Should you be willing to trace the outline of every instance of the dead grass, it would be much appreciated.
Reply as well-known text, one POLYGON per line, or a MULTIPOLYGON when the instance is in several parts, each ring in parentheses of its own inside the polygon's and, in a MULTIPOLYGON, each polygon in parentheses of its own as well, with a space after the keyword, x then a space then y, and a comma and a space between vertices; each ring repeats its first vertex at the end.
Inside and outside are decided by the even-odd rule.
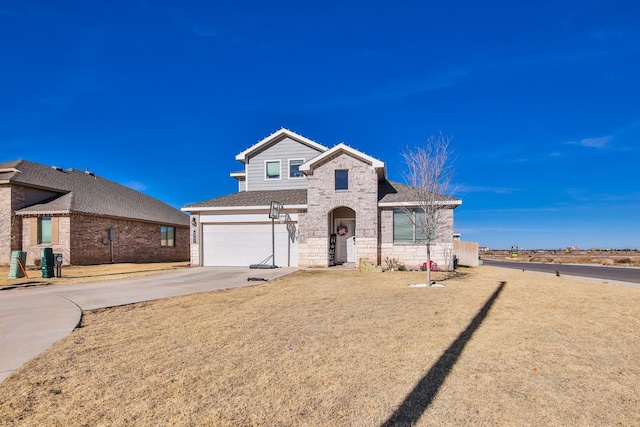
POLYGON ((49 425, 199 425, 380 426, 395 413, 400 420, 424 426, 459 425, 640 425, 640 369, 639 365, 640 289, 484 266, 447 281, 445 288, 410 288, 406 285, 422 281, 424 273, 401 272, 377 274, 326 270, 302 271, 275 281, 240 289, 181 297, 87 313, 82 327, 0 383, 0 424, 26 426, 49 425), (491 304, 486 304, 503 280, 507 283, 491 304))
POLYGON ((37 286, 92 282, 127 278, 159 273, 175 269, 189 267, 189 262, 173 262, 169 263, 145 263, 141 264, 131 263, 103 264, 98 265, 76 266, 66 266, 62 267, 62 277, 42 278, 42 270, 38 269, 33 269, 27 270, 28 277, 16 279, 8 279, 9 271, 9 267, 0 267, 0 289, 11 287, 37 286))
POLYGON ((542 262, 547 263, 570 264, 601 264, 607 266, 621 266, 640 267, 640 257, 634 256, 625 257, 609 256, 573 255, 538 254, 522 258, 507 258, 510 260, 517 261, 542 262))

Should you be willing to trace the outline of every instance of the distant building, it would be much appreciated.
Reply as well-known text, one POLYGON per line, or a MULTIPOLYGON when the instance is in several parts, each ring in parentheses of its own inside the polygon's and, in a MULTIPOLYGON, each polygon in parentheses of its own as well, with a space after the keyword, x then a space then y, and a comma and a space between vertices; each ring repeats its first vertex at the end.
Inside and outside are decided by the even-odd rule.
POLYGON ((64 264, 91 264, 131 262, 168 262, 189 260, 189 217, 180 211, 156 199, 86 171, 48 166, 23 160, 0 162, 0 266, 9 264, 12 250, 27 252, 27 265, 34 265, 40 260, 43 247, 51 247, 54 253, 62 253, 64 264))

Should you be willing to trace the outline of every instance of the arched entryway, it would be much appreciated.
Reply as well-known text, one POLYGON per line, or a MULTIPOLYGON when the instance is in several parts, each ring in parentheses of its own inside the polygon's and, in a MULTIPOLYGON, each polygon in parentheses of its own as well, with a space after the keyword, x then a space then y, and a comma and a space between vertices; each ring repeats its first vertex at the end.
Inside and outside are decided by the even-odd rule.
POLYGON ((355 240, 356 220, 356 215, 355 211, 347 207, 339 207, 332 210, 329 214, 330 253, 330 265, 340 265, 346 263, 356 262, 356 244, 355 240))

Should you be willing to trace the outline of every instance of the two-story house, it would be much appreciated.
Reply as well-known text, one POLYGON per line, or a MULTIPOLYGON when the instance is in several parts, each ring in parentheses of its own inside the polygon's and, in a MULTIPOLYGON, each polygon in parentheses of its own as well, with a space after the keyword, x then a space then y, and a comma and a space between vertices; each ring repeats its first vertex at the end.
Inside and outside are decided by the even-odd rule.
MULTIPOLYGON (((350 262, 356 263, 363 257, 378 265, 388 257, 400 259, 405 265, 416 267, 426 262, 426 248, 406 216, 406 208, 419 205, 410 197, 407 185, 387 180, 385 163, 342 143, 330 148, 288 130, 280 129, 235 156, 244 166, 243 170, 231 174, 238 182, 238 192, 183 207, 191 215, 191 264, 206 266, 247 266, 263 262, 279 266, 322 267, 350 262), (282 207, 273 222, 269 215, 274 201, 282 207)), ((441 265, 451 265, 453 254, 453 211, 462 201, 442 195, 440 203, 449 229, 432 247, 432 260, 441 265)))

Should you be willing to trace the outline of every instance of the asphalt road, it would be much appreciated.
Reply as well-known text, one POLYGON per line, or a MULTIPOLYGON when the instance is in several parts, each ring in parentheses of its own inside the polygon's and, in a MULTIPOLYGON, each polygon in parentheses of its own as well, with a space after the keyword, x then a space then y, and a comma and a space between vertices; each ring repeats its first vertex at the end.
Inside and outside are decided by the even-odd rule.
POLYGON ((621 282, 626 282, 636 284, 640 284, 640 268, 626 267, 617 267, 597 265, 567 264, 545 263, 528 262, 506 261, 491 259, 483 259, 485 265, 499 267, 516 269, 549 273, 554 274, 558 271, 560 275, 575 276, 621 282))

